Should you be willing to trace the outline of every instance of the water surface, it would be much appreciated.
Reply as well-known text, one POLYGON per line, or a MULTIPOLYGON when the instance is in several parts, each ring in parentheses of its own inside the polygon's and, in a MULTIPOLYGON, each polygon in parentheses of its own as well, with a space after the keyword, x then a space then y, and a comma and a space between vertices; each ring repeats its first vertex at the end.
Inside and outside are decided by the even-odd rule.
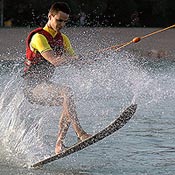
MULTIPOLYGON (((104 54, 100 54, 95 57, 99 60, 92 64, 78 65, 79 64, 60 66, 56 71, 52 80, 53 82, 71 87, 74 92, 74 96, 80 121, 85 130, 91 133, 95 133, 102 129, 118 116, 122 110, 132 103, 138 103, 138 108, 136 114, 127 125, 111 136, 81 151, 47 165, 39 169, 31 169, 30 165, 43 158, 53 154, 58 127, 58 121, 62 107, 45 107, 38 105, 32 105, 24 98, 22 89, 23 85, 21 61, 5 62, 1 62, 0 79, 1 83, 0 92, 0 168, 0 174, 40 175, 38 174, 49 175, 115 175, 119 174, 128 175, 142 175, 151 174, 156 175, 160 174, 169 175, 173 175, 175 170, 175 135, 174 121, 175 111, 174 105, 175 103, 175 62, 168 60, 157 60, 155 61, 151 58, 133 53, 126 50, 118 52, 109 52, 104 54)), ((76 142, 76 137, 71 127, 67 136, 66 143, 70 145, 76 142)), ((84 53, 82 44, 78 44, 75 49, 79 48, 81 53, 84 53)), ((90 44, 94 43, 94 48, 98 47, 93 39, 90 44)), ((24 51, 19 55, 24 60, 24 51)), ((12 52, 9 57, 16 57, 12 52)), ((104 39, 99 44, 103 44, 104 39)), ((86 60, 91 58, 86 56, 86 60)), ((9 55, 5 54, 6 58, 9 55)))

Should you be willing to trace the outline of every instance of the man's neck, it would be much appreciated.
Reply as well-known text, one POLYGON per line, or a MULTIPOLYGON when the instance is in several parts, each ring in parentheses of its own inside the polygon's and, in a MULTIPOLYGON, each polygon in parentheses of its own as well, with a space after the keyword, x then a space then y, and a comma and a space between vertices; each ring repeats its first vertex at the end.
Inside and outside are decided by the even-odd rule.
POLYGON ((54 38, 58 32, 57 32, 47 23, 43 29, 50 33, 54 38))

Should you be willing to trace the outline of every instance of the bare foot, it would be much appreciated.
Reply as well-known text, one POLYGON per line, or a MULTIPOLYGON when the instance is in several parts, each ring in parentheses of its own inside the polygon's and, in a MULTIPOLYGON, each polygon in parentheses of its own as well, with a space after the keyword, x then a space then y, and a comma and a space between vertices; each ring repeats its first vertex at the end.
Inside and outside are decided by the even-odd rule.
POLYGON ((57 142, 55 148, 55 154, 58 154, 62 152, 65 148, 64 144, 61 142, 57 142))
POLYGON ((82 141, 85 140, 93 135, 85 133, 83 134, 78 138, 82 141))

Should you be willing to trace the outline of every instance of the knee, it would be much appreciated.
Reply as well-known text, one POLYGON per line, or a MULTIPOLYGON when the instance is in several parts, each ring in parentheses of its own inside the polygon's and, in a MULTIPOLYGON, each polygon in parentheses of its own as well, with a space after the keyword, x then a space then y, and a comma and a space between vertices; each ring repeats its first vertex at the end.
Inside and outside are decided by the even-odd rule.
POLYGON ((69 87, 63 87, 62 90, 62 96, 67 98, 71 98, 73 95, 72 89, 69 87))

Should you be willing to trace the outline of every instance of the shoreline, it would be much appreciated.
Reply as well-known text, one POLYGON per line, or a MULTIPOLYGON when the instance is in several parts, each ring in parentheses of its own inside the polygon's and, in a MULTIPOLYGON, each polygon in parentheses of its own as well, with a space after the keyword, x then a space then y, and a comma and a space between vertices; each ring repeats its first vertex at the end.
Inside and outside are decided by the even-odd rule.
MULTIPOLYGON (((160 30, 160 28, 120 28, 104 27, 106 28, 98 27, 93 28, 87 27, 67 27, 61 31, 66 34, 70 39, 73 46, 76 52, 79 52, 79 48, 84 54, 88 51, 93 51, 120 44, 129 42, 136 37, 142 37, 153 32, 160 30)), ((156 34, 141 40, 137 43, 133 43, 122 49, 122 50, 126 50, 130 52, 136 53, 138 55, 148 57, 155 59, 159 59, 163 58, 174 59, 175 50, 174 47, 175 43, 174 39, 175 33, 175 29, 169 29, 169 30, 156 34)), ((1 47, 0 48, 0 60, 17 60, 25 57, 25 40, 28 34, 33 28, 26 28, 22 27, 20 28, 0 28, 0 39, 1 37, 0 43, 1 47)))

